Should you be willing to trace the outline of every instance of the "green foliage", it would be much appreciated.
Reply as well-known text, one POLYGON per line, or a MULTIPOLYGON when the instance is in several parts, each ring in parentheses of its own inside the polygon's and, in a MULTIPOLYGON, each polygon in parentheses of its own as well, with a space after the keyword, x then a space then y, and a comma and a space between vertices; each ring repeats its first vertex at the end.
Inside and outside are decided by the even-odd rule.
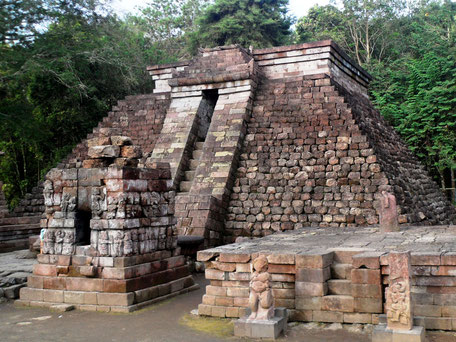
POLYGON ((195 52, 197 47, 210 47, 234 44, 239 44, 245 47, 251 46, 258 48, 283 45, 289 43, 291 35, 290 27, 293 20, 287 13, 288 0, 216 0, 215 3, 209 6, 198 20, 199 30, 191 36, 192 50, 195 52))

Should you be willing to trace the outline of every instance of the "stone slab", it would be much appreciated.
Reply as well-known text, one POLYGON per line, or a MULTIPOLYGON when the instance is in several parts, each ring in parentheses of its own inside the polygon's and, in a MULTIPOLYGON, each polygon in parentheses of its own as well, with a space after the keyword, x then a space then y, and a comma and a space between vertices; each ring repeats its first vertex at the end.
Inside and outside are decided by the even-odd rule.
POLYGON ((274 340, 278 338, 282 332, 286 331, 287 321, 287 310, 280 308, 276 308, 275 312, 275 316, 270 320, 252 321, 248 320, 248 315, 244 317, 237 320, 234 325, 234 335, 238 337, 261 338, 274 339, 274 340))
POLYGON ((375 327, 372 336, 372 342, 425 342, 425 329, 420 326, 415 326, 410 330, 392 330, 387 328, 385 324, 380 324, 375 327))

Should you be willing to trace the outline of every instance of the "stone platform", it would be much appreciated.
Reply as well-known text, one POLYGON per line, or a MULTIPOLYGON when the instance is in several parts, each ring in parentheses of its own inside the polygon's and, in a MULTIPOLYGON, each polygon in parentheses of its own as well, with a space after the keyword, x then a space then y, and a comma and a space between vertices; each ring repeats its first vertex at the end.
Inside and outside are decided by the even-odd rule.
POLYGON ((222 317, 242 317, 248 305, 248 285, 250 277, 250 261, 259 254, 267 255, 276 307, 286 307, 289 311, 291 321, 304 321, 379 324, 379 314, 384 314, 384 293, 388 283, 389 269, 386 257, 390 251, 410 251, 413 277, 411 290, 415 314, 415 323, 428 329, 456 330, 456 226, 433 226, 429 227, 403 227, 400 232, 380 233, 378 228, 326 228, 322 229, 308 228, 276 234, 266 237, 228 245, 198 252, 198 260, 206 263, 206 277, 210 282, 199 308, 199 314, 222 317))

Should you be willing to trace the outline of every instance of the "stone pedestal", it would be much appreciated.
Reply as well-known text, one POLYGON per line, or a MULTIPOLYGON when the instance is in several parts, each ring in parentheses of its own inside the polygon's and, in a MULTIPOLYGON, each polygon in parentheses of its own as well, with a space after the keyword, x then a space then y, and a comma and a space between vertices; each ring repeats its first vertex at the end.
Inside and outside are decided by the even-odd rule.
POLYGON ((425 342, 425 329, 420 326, 415 326, 410 330, 393 330, 387 328, 386 324, 381 324, 376 326, 372 334, 372 342, 425 342))
POLYGON ((281 333, 286 331, 287 323, 288 319, 287 314, 287 310, 284 308, 275 308, 274 316, 269 320, 248 320, 249 315, 239 319, 235 322, 234 329, 234 336, 239 337, 260 338, 275 339, 279 337, 281 333))

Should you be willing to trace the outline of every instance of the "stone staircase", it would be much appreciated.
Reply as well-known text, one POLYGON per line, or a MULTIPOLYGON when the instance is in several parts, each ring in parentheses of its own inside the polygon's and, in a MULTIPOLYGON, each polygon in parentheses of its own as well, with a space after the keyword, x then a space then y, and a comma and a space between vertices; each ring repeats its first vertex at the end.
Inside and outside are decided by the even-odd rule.
POLYGON ((188 165, 188 169, 185 173, 185 179, 180 182, 179 189, 181 193, 188 193, 190 190, 195 176, 196 170, 200 160, 203 153, 203 148, 204 142, 195 142, 194 148, 192 153, 192 157, 189 161, 188 165))
POLYGON ((351 264, 333 263, 331 266, 331 279, 327 280, 328 290, 327 295, 322 297, 323 309, 324 310, 334 311, 338 307, 342 312, 344 308, 350 312, 354 306, 354 298, 352 294, 351 271, 353 267, 351 264))

